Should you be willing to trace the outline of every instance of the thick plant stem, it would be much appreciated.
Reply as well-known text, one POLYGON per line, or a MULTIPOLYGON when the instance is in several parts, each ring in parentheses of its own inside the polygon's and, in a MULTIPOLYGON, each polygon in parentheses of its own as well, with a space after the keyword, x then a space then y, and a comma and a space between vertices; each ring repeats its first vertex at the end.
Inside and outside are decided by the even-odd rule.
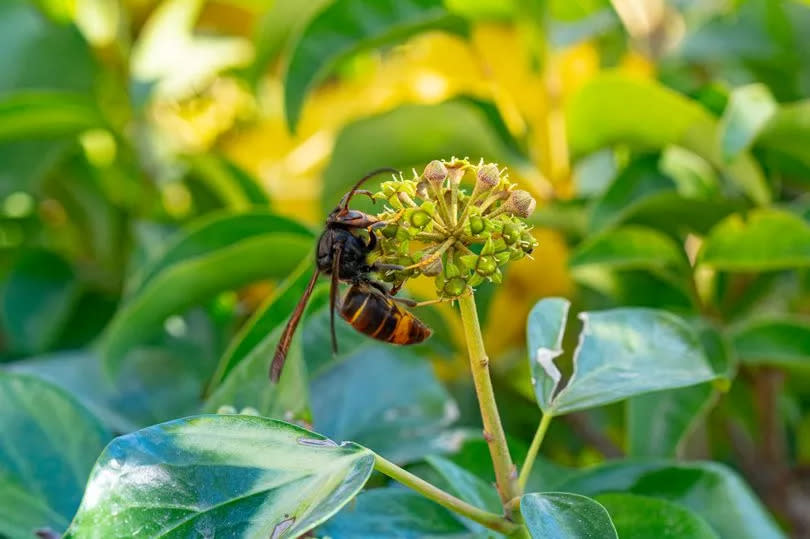
POLYGON ((519 531, 519 526, 501 516, 476 507, 438 488, 380 456, 375 454, 375 469, 389 477, 411 488, 431 500, 490 529, 509 535, 519 531))
POLYGON ((508 449, 504 432, 498 412, 489 371, 489 361, 485 350, 473 294, 469 293, 459 297, 460 312, 466 340, 474 384, 480 407, 485 437, 488 443, 495 473, 498 492, 504 505, 514 498, 520 495, 515 468, 508 449))
POLYGON ((530 446, 519 476, 519 487, 521 492, 525 491, 526 484, 529 478, 534 462, 547 430, 553 416, 549 413, 543 412, 539 425, 530 446))

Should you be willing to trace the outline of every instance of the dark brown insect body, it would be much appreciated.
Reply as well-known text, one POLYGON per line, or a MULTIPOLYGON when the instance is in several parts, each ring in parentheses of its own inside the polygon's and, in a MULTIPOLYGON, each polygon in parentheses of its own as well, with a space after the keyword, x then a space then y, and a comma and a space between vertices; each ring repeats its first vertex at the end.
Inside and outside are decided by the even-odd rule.
POLYGON ((316 250, 316 269, 303 295, 286 326, 277 347, 270 370, 270 377, 274 382, 278 380, 294 333, 320 273, 331 275, 330 301, 332 348, 337 353, 337 345, 334 326, 335 311, 339 308, 341 316, 358 331, 379 340, 401 345, 415 344, 424 341, 430 334, 430 329, 411 313, 399 306, 396 302, 411 305, 415 302, 395 297, 383 284, 371 279, 370 272, 402 268, 381 264, 368 264, 367 256, 376 247, 376 235, 372 230, 379 222, 375 217, 359 211, 348 209, 348 203, 355 193, 371 194, 357 189, 366 179, 385 171, 397 172, 392 169, 379 169, 363 178, 344 196, 336 209, 331 212, 326 221, 326 228, 319 238, 316 250), (338 288, 340 280, 352 285, 341 303, 338 297, 338 288), (355 234, 355 230, 367 230, 368 241, 355 234))

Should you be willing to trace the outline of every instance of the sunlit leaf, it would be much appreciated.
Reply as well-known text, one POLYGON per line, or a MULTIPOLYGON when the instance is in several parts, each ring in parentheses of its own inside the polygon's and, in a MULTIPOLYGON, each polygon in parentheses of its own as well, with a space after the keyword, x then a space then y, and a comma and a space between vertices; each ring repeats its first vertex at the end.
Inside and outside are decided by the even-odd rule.
POLYGON ((749 148, 767 123, 777 110, 777 104, 767 87, 761 84, 752 84, 734 90, 730 95, 728 104, 720 123, 719 129, 720 143, 722 150, 723 158, 730 161, 749 148))
POLYGON ((15 539, 29 539, 36 529, 49 527, 61 531, 65 529, 79 504, 82 492, 93 462, 110 436, 97 420, 85 408, 59 388, 32 376, 0 372, 0 535, 15 539))
POLYGON ((719 539, 717 535, 705 520, 680 505, 656 498, 623 493, 597 495, 596 500, 607 509, 621 539, 719 539))
MULTIPOLYGON (((381 344, 367 342, 315 377, 310 386, 311 402, 314 425, 317 430, 337 439, 350 439, 369 447, 386 458, 400 463, 413 461, 429 454, 456 450, 464 440, 464 436, 447 428, 458 418, 458 408, 445 389, 435 378, 429 363, 403 349, 381 344)), ((329 345, 326 339, 322 345, 327 350, 329 345)))
POLYGON ((716 375, 706 357, 696 332, 680 318, 668 312, 641 308, 629 308, 579 314, 584 325, 574 357, 574 373, 566 385, 560 390, 561 374, 553 360, 562 354, 562 343, 570 302, 560 298, 548 298, 537 303, 530 314, 527 325, 529 358, 538 403, 544 411, 557 415, 614 402, 632 396, 658 390, 688 386, 714 379, 716 375))
POLYGON ((611 73, 598 76, 583 87, 570 102, 567 109, 569 141, 573 152, 578 155, 589 153, 608 145, 623 143, 644 149, 660 149, 673 144, 689 149, 723 171, 730 181, 755 202, 762 205, 770 201, 771 193, 759 166, 748 154, 743 153, 727 166, 723 162, 717 140, 718 121, 698 103, 654 82, 611 73))
POLYGON ((725 271, 765 271, 810 266, 810 224, 792 213, 773 209, 751 211, 745 218, 739 215, 733 215, 724 220, 713 228, 703 244, 698 259, 698 263, 725 271))
POLYGON ((0 316, 11 351, 22 354, 31 354, 43 352, 58 338, 78 300, 80 289, 80 285, 69 263, 57 254, 47 251, 36 250, 26 253, 19 258, 6 279, 1 291, 0 316))
POLYGON ((187 158, 194 178, 200 181, 223 202, 224 207, 236 210, 245 210, 253 206, 269 206, 270 199, 261 187, 259 182, 226 158, 213 154, 197 154, 187 158))
POLYGON ((116 439, 105 449, 92 472, 82 503, 65 537, 101 536, 116 537, 143 535, 153 536, 216 535, 226 534, 254 537, 298 537, 332 516, 362 489, 373 468, 374 456, 370 451, 352 443, 337 444, 319 435, 286 423, 253 416, 220 415, 195 417, 157 425, 116 439))
POLYGON ((539 539, 546 538, 577 539, 586 537, 596 539, 618 539, 616 530, 606 509, 596 501, 581 495, 563 492, 527 493, 521 499, 521 512, 532 538, 539 539))
POLYGON ((405 39, 411 35, 427 30, 437 29, 462 32, 466 29, 461 19, 447 11, 440 0, 381 0, 371 3, 360 0, 334 0, 310 20, 299 36, 292 50, 285 77, 284 91, 287 122, 291 131, 295 131, 304 101, 311 90, 328 76, 337 62, 361 50, 405 39))
POLYGON ((669 237, 651 228, 636 226, 626 226, 610 230, 592 237, 578 246, 569 259, 569 266, 573 267, 595 265, 621 269, 642 269, 676 267, 683 267, 687 262, 682 249, 669 237))
POLYGON ((182 312, 189 307, 219 292, 237 287, 263 278, 284 277, 311 251, 313 238, 308 229, 292 221, 264 212, 255 211, 248 213, 233 214, 225 213, 203 218, 189 226, 168 243, 161 255, 144 269, 131 287, 130 294, 105 332, 103 343, 103 354, 110 367, 116 370, 130 347, 158 330, 169 315, 182 312))
POLYGON ((731 338, 736 354, 742 362, 754 364, 768 364, 788 368, 805 368, 810 367, 810 321, 802 318, 773 317, 755 319, 735 328, 731 334, 731 338))
POLYGON ((668 500, 684 506, 704 519, 721 539, 781 539, 785 536, 748 487, 735 473, 723 465, 707 462, 679 463, 667 461, 643 460, 629 460, 602 465, 582 472, 556 488, 592 496, 612 492, 626 492, 668 500))

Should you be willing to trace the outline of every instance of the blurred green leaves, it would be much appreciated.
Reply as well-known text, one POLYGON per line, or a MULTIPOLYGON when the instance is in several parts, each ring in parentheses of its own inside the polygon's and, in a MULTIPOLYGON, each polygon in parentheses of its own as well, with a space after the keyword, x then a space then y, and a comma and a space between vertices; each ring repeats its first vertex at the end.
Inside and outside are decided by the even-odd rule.
POLYGON ((391 43, 429 29, 438 29, 464 33, 465 27, 463 20, 449 13, 439 0, 381 0, 371 3, 360 0, 334 0, 311 19, 298 37, 290 56, 286 71, 284 89, 284 100, 288 126, 292 132, 296 128, 305 99, 314 86, 323 81, 339 61, 358 51, 391 43))
POLYGON ((104 122, 94 103, 87 97, 80 94, 48 92, 32 92, 28 91, 0 96, 0 142, 3 142, 34 137, 39 138, 48 138, 63 135, 75 135, 86 129, 102 126, 104 122))

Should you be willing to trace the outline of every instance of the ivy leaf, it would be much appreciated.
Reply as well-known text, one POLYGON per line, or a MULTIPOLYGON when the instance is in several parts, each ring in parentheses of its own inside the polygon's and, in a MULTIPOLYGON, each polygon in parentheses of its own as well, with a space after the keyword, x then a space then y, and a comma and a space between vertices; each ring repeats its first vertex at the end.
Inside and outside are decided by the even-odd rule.
POLYGON ((668 236, 652 228, 628 225, 607 231, 592 237, 579 245, 569 258, 569 266, 573 268, 585 266, 599 266, 617 269, 645 269, 684 268, 688 263, 681 248, 668 236))
POLYGON ((612 493, 598 496, 594 498, 607 509, 621 539, 648 539, 654 537, 658 539, 719 539, 717 535, 706 521, 694 513, 677 504, 660 499, 624 493, 612 493))
POLYGON ((718 131, 723 158, 729 162, 748 149, 777 110, 778 105, 765 84, 752 84, 738 88, 731 92, 728 103, 721 120, 718 131))
POLYGON ((378 0, 372 3, 361 0, 334 0, 308 22, 294 45, 286 71, 284 85, 284 99, 289 131, 295 131, 303 104, 309 92, 328 75, 338 62, 362 50, 402 40, 414 34, 427 30, 439 29, 462 33, 466 32, 466 27, 462 19, 448 12, 440 0, 378 0))
POLYGON ((745 218, 735 214, 725 219, 713 228, 704 242, 698 257, 698 263, 723 271, 769 271, 810 266, 810 225, 800 217, 786 211, 771 209, 752 210, 745 218))
POLYGON ((786 368, 810 368, 810 323, 807 319, 796 317, 773 317, 754 319, 739 326, 731 332, 731 340, 738 358, 744 363, 766 365, 774 365, 786 368))
POLYGON ((574 372, 567 384, 560 391, 561 373, 552 360, 562 354, 562 343, 570 302, 560 298, 547 298, 537 303, 530 314, 528 321, 528 345, 531 371, 535 382, 535 392, 538 403, 544 412, 557 415, 610 403, 632 396, 658 390, 688 386, 713 379, 717 376, 705 356, 699 339, 694 330, 676 315, 663 311, 640 308, 629 308, 579 314, 584 326, 574 356, 574 372))
POLYGON ((36 529, 47 527, 60 531, 66 528, 81 499, 81 494, 94 460, 110 436, 95 417, 65 392, 54 385, 32 376, 0 372, 0 535, 12 539, 31 538, 36 529))
POLYGON ((523 496, 520 503, 521 513, 533 538, 577 539, 585 537, 595 539, 619 539, 616 530, 607 510, 595 500, 576 494, 560 492, 550 492, 548 493, 531 493, 523 496))
POLYGON ((284 422, 254 416, 215 415, 194 417, 161 424, 115 439, 102 453, 92 473, 81 505, 65 537, 101 536, 116 537, 143 535, 151 536, 220 535, 275 537, 298 537, 328 519, 358 493, 373 470, 374 456, 369 450, 349 442, 339 445, 322 436, 284 422))

